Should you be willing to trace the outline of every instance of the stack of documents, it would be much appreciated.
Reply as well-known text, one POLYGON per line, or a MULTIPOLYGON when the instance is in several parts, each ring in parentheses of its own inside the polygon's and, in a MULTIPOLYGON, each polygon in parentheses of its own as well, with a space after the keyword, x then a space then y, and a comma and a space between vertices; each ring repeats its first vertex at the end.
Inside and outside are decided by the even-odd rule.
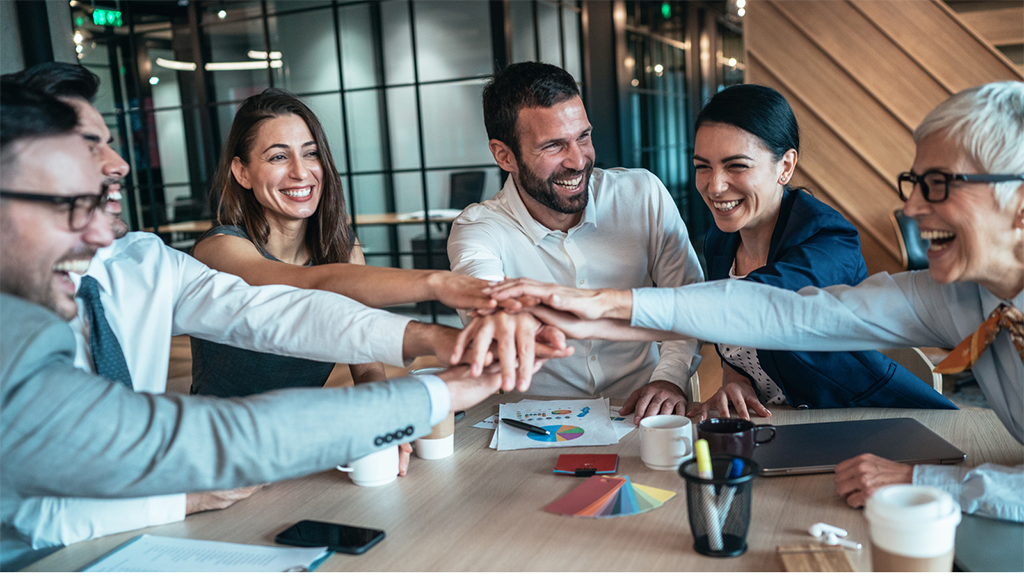
POLYGON ((659 507, 674 496, 674 492, 651 487, 633 484, 628 477, 593 476, 567 495, 546 507, 544 511, 571 516, 605 518, 638 514, 659 507))
POLYGON ((499 450, 509 450, 531 448, 565 448, 573 446, 595 446, 617 444, 619 436, 609 416, 610 407, 607 399, 550 400, 548 401, 524 400, 514 404, 503 404, 499 406, 498 422, 490 447, 499 450), (529 432, 500 423, 501 418, 512 419, 545 429, 550 433, 546 435, 529 432))
POLYGON ((309 548, 260 546, 156 536, 146 534, 135 538, 83 570, 89 572, 260 572, 311 571, 332 554, 326 547, 309 548))

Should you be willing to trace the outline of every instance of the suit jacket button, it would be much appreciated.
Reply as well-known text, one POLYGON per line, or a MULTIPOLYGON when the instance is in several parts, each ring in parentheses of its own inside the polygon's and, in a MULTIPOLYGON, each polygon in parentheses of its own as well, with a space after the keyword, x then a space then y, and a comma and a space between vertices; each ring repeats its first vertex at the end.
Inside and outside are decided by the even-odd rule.
POLYGON ((405 430, 405 435, 410 436, 414 434, 414 430, 413 426, 408 426, 405 430))
POLYGON ((384 441, 384 439, 380 437, 376 437, 374 441, 375 446, 379 446, 383 445, 384 441))
POLYGON ((389 443, 393 441, 395 436, 391 433, 389 433, 385 435, 384 440, 384 441, 389 443))
POLYGON ((395 440, 396 439, 402 439, 404 436, 404 434, 402 430, 399 430, 394 433, 395 440))

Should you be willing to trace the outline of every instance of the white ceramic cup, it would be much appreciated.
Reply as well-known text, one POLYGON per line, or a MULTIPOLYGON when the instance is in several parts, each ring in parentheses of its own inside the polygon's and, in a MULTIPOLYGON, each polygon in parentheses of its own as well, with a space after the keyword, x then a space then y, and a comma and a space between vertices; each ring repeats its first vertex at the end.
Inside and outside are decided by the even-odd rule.
POLYGON ((879 488, 867 502, 865 511, 872 544, 872 566, 874 571, 898 572, 917 571, 952 571, 956 527, 961 521, 961 508, 950 494, 938 488, 900 484, 879 488))
POLYGON ((693 429, 691 421, 687 417, 678 415, 658 415, 646 417, 640 421, 641 458, 645 465, 654 470, 677 470, 681 464, 693 457, 693 429))
POLYGON ((357 485, 367 487, 385 485, 395 480, 398 475, 399 457, 398 446, 394 445, 353 461, 349 464, 336 467, 338 470, 349 473, 350 480, 357 485))

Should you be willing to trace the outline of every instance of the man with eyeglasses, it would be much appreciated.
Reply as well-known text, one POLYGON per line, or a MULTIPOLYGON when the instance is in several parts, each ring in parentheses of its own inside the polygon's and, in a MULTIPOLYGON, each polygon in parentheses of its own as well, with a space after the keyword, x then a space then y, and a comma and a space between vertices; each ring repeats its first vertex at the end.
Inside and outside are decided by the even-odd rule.
POLYGON ((75 130, 88 144, 104 178, 110 200, 105 209, 110 218, 115 239, 123 237, 128 231, 128 226, 120 217, 122 210, 121 180, 127 176, 130 170, 126 161, 111 147, 113 137, 101 114, 93 104, 99 88, 99 80, 97 76, 81 66, 64 63, 51 62, 38 65, 21 72, 4 75, 4 79, 57 98, 72 107, 78 115, 79 121, 75 130))
MULTIPOLYGON (((383 361, 396 366, 405 363, 403 357, 436 356, 444 362, 450 361, 458 330, 413 322, 406 318, 370 309, 343 297, 319 292, 311 298, 299 298, 305 305, 288 304, 288 297, 274 302, 274 290, 253 289, 234 276, 213 272, 191 257, 163 244, 155 235, 140 233, 122 234, 126 228, 116 202, 104 202, 106 216, 119 239, 109 247, 93 247, 96 257, 84 256, 67 263, 64 278, 78 286, 78 316, 70 319, 78 346, 75 363, 79 368, 121 381, 137 392, 165 393, 172 334, 191 334, 264 352, 342 363, 383 361), (99 358, 112 341, 122 359, 113 364, 99 358), (277 332, 289 337, 271 337, 275 325, 288 327, 277 332)), ((178 521, 191 513, 226 507, 259 489, 255 487, 209 493, 181 494, 119 500, 52 498, 27 498, 9 520, 20 536, 37 548, 64 545, 99 536, 178 521)), ((128 174, 128 164, 111 148, 111 132, 90 102, 97 90, 99 80, 89 71, 77 65, 50 63, 1 78, 60 99, 79 113, 75 130, 88 147, 107 191, 120 191, 119 179, 128 174)), ((488 351, 481 337, 467 356, 480 365, 488 351)), ((82 204, 99 200, 83 196, 82 204)))
MULTIPOLYGON (((797 293, 748 282, 721 281, 670 289, 650 288, 627 291, 584 291, 517 280, 491 291, 495 298, 530 296, 585 319, 602 319, 603 324, 561 320, 540 310, 533 313, 547 322, 559 322, 569 338, 582 338, 596 331, 608 338, 638 337, 645 330, 649 339, 665 338, 665 332, 753 347, 814 351, 832 351, 925 346, 954 348, 954 352, 935 369, 940 373, 954 373, 971 369, 994 412, 1017 442, 1024 442, 1024 264, 1024 82, 999 82, 972 88, 956 94, 929 113, 915 131, 916 155, 912 170, 897 176, 899 191, 906 203, 903 211, 917 222, 923 238, 930 240, 928 270, 874 275, 855 287, 804 288, 797 293)), ((971 469, 957 466, 906 465, 865 454, 838 464, 835 475, 836 492, 851 506, 862 507, 877 488, 898 482, 939 486, 959 498, 964 512, 1024 521, 1024 464, 1012 467, 987 464, 971 469)))
MULTIPOLYGON (((459 366, 432 377, 411 377, 345 389, 283 391, 241 399, 193 398, 133 391, 123 353, 119 361, 124 379, 93 376, 72 366, 76 335, 64 321, 75 319, 80 312, 70 275, 86 272, 94 255, 113 241, 109 220, 99 215, 105 203, 104 178, 86 141, 73 131, 79 121, 73 107, 5 79, 0 82, 0 190, 0 401, 0 570, 16 570, 60 545, 113 532, 182 519, 189 501, 183 493, 207 493, 306 475, 418 437, 452 410, 466 409, 502 387, 496 365, 475 376, 471 366, 459 366), (168 512, 153 513, 148 506, 165 506, 169 497, 177 506, 168 512), (42 523, 50 530, 38 541, 35 530, 42 523)), ((278 286, 250 287, 235 276, 215 273, 185 256, 176 268, 166 251, 147 251, 142 254, 179 273, 152 291, 124 295, 145 310, 122 311, 139 338, 121 340, 126 348, 163 342, 148 362, 162 367, 160 393, 165 380, 170 331, 186 327, 215 339, 234 338, 283 353, 319 355, 325 361, 362 362, 379 354, 398 364, 453 343, 454 332, 417 331, 407 319, 363 307, 339 295, 278 286), (232 306, 238 321, 225 322, 201 313, 207 307, 232 306), (367 330, 378 325, 390 333, 381 340, 367 330), (368 351, 365 340, 380 340, 384 347, 368 351), (167 332, 151 324, 155 314, 167 332)), ((94 353, 104 339, 118 340, 100 307, 87 324, 94 353)), ((105 362, 118 363, 114 356, 97 356, 97 372, 105 362)), ((129 262, 118 282, 134 273, 129 262)), ((140 265, 134 274, 152 280, 140 265)))

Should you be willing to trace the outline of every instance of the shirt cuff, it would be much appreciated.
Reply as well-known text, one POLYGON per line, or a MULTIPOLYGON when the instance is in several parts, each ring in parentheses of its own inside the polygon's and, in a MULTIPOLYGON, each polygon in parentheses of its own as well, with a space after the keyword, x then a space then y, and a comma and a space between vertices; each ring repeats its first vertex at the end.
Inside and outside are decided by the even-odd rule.
POLYGON ((666 331, 672 331, 673 320, 675 316, 676 290, 661 288, 633 288, 632 293, 632 302, 631 325, 635 327, 648 328, 666 331))
POLYGON ((446 418, 451 410, 451 402, 450 393, 448 387, 442 379, 435 375, 426 374, 412 376, 418 379, 426 386, 431 403, 430 422, 431 426, 438 424, 446 418))
POLYGON ((955 501, 959 502, 962 482, 968 470, 961 466, 937 465, 914 465, 912 485, 929 486, 939 488, 949 493, 955 501))

